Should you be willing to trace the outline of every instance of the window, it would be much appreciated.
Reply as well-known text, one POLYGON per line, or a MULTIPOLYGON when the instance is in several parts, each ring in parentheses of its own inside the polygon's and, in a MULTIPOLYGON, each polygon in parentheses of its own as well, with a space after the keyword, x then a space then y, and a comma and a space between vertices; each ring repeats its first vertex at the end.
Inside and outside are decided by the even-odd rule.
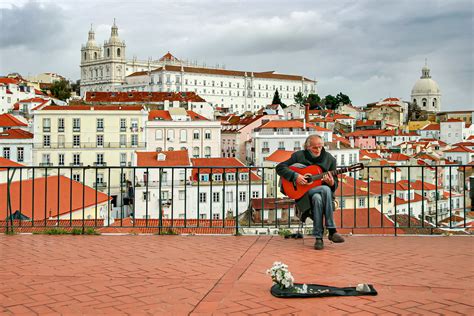
POLYGON ((132 119, 131 122, 131 130, 134 132, 138 132, 138 119, 132 119))
POLYGON ((203 181, 208 182, 209 180, 209 175, 207 174, 201 174, 200 177, 200 181, 203 181))
POLYGON ((50 132, 51 130, 51 122, 50 118, 43 118, 43 132, 50 132))
POLYGON ((161 129, 159 129, 155 131, 155 138, 156 140, 160 140, 163 139, 163 130, 161 129))
POLYGON ((199 147, 193 147, 193 156, 194 158, 198 158, 199 156, 199 147))
POLYGON ((241 202, 245 202, 246 200, 246 192, 239 192, 239 201, 241 202))
POLYGON ((97 135, 96 139, 97 145, 98 147, 102 147, 103 145, 103 143, 104 135, 97 135))
POLYGON ((64 124, 64 118, 58 118, 58 132, 64 132, 65 125, 64 124))
POLYGON ((3 150, 3 157, 7 159, 10 159, 10 147, 4 147, 3 150))
POLYGON ((233 173, 229 173, 226 175, 227 181, 235 181, 235 174, 233 173))
POLYGON ((199 202, 202 203, 206 203, 207 199, 206 196, 207 198, 207 193, 205 192, 200 192, 199 195, 199 202))
POLYGON ((213 200, 211 201, 216 202, 220 202, 220 192, 213 192, 213 200))
POLYGON ((80 174, 73 174, 72 180, 73 179, 75 181, 80 182, 81 181, 80 178, 80 174))
POLYGON ((262 147, 265 148, 269 148, 268 142, 266 141, 264 141, 262 147))
POLYGON ((343 154, 341 154, 341 165, 345 165, 345 155, 343 154))
POLYGON ((259 191, 252 191, 252 198, 259 198, 259 191))
POLYGON ((215 213, 212 215, 212 219, 215 220, 219 220, 220 218, 220 214, 219 213, 215 213))
POLYGON ((150 196, 149 191, 144 191, 143 194, 143 201, 150 201, 150 196))
POLYGON ((184 200, 185 198, 185 191, 183 190, 179 190, 178 196, 179 200, 184 200))
POLYGON ((104 163, 104 154, 102 153, 98 153, 96 157, 96 164, 99 165, 103 165, 104 163))
POLYGON ((213 176, 213 180, 216 181, 222 181, 222 174, 214 174, 213 176))
POLYGON ((180 131, 180 142, 186 142, 187 140, 187 134, 186 130, 182 129, 180 131))
POLYGON ((211 137, 211 131, 209 130, 205 130, 205 139, 209 139, 210 141, 211 137))
POLYGON ((167 140, 170 141, 174 141, 174 131, 173 129, 169 129, 167 132, 167 140))
POLYGON ((75 132, 79 132, 80 130, 80 118, 73 118, 73 131, 75 132))
POLYGON ((50 147, 51 144, 50 139, 50 135, 43 135, 43 146, 46 147, 50 147))
POLYGON ((127 153, 120 153, 120 164, 121 166, 125 166, 127 161, 127 153))
POLYGON ((120 146, 126 146, 126 136, 125 134, 121 134, 120 137, 120 146))
POLYGON ((75 147, 79 147, 80 145, 80 135, 73 135, 73 146, 75 147))
POLYGON ((100 118, 98 118, 96 122, 97 131, 100 132, 102 132, 104 129, 104 119, 100 118))
POLYGON ((358 202, 359 207, 364 207, 365 205, 365 198, 360 198, 358 199, 359 203, 358 202))
POLYGON ((18 147, 17 150, 17 162, 23 162, 24 160, 24 148, 22 147, 18 147))
POLYGON ((131 146, 138 146, 138 136, 137 134, 133 134, 132 136, 131 134, 131 146))
POLYGON ((199 140, 199 130, 194 130, 193 133, 193 139, 195 140, 199 140))
POLYGON ((125 118, 121 118, 120 121, 120 130, 121 132, 125 132, 126 130, 126 120, 125 118))
POLYGON ((294 148, 295 152, 296 150, 300 150, 301 148, 301 146, 300 141, 295 141, 294 144, 294 148))
POLYGON ((65 162, 65 160, 64 162, 65 158, 64 154, 58 154, 58 165, 60 166, 64 166, 65 162))
POLYGON ((240 180, 245 181, 249 180, 248 179, 248 173, 240 173, 240 180))
POLYGON ((204 152, 205 159, 206 158, 210 158, 211 156, 211 147, 207 146, 206 145, 204 152))
POLYGON ((382 196, 378 196, 378 205, 381 205, 382 203, 382 196))
POLYGON ((80 159, 80 154, 73 154, 73 165, 77 166, 81 164, 80 159))
POLYGON ((234 196, 233 192, 226 192, 226 202, 233 202, 233 196, 234 196))
POLYGON ((282 150, 286 150, 285 149, 284 141, 279 141, 278 149, 282 150))

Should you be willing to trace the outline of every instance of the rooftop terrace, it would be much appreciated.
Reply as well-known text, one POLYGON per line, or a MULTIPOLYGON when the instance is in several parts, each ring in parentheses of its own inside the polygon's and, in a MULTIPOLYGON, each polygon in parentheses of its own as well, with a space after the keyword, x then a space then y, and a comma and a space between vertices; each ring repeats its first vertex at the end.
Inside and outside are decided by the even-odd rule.
POLYGON ((23 234, 12 236, 0 235, 0 252, 2 259, 0 290, 0 311, 1 315, 24 314, 151 314, 198 315, 239 313, 256 315, 319 314, 341 315, 346 314, 474 314, 474 273, 473 238, 466 236, 401 236, 397 237, 359 236, 348 236, 344 244, 332 244, 326 240, 324 251, 313 251, 313 239, 284 239, 278 236, 163 236, 150 235, 52 236, 23 234), (283 261, 288 265, 297 282, 314 283, 345 287, 365 283, 372 283, 378 291, 378 296, 295 299, 277 299, 270 294, 271 278, 264 273, 276 261, 283 261))

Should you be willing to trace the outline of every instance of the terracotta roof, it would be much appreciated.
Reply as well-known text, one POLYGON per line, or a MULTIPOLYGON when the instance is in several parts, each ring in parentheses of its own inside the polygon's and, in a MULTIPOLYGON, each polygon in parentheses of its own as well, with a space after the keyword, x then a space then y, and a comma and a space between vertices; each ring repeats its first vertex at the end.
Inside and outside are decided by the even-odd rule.
POLYGON ((27 131, 20 129, 8 129, 8 130, 1 132, 0 133, 0 139, 31 139, 35 136, 33 134, 27 131))
POLYGON ((187 102, 207 102, 194 92, 139 92, 133 91, 131 92, 86 92, 85 101, 86 102, 111 103, 109 102, 120 103, 136 103, 159 102, 163 102, 166 100, 172 102, 172 101, 187 102))
POLYGON ((474 145, 474 141, 463 141, 465 142, 461 142, 453 144, 452 146, 458 146, 473 147, 474 145))
POLYGON ((331 117, 337 120, 338 119, 347 119, 354 120, 356 119, 352 117, 347 115, 341 114, 335 114, 331 117))
POLYGON ((0 115, 0 127, 11 127, 24 126, 28 126, 27 124, 21 121, 12 115, 7 113, 5 113, 0 115))
POLYGON ((413 199, 408 201, 409 200, 402 199, 398 197, 396 197, 395 202, 397 206, 398 208, 398 206, 410 203, 421 202, 419 201, 426 200, 420 194, 414 193, 414 197, 413 199))
MULTIPOLYGON (((245 166, 242 162, 235 158, 192 158, 191 161, 193 166, 200 167, 217 167, 221 166, 224 167, 241 166, 245 166)), ((199 171, 200 174, 211 174, 211 169, 204 168, 200 168, 199 171)), ((251 176, 251 181, 259 181, 262 179, 252 171, 251 176)), ((223 173, 224 172, 223 168, 212 168, 212 173, 215 174, 223 173)), ((199 169, 193 168, 193 174, 192 178, 197 181, 198 170, 199 169)), ((249 173, 249 168, 238 168, 239 173, 249 173)), ((236 169, 230 168, 226 168, 225 171, 227 173, 236 173, 236 169)))
POLYGON ((281 150, 280 149, 275 151, 271 154, 271 155, 265 158, 265 160, 274 162, 278 162, 279 163, 288 160, 294 152, 295 151, 291 151, 281 150))
POLYGON ((457 122, 461 122, 461 123, 465 121, 462 120, 453 118, 449 118, 451 119, 446 119, 448 120, 444 121, 440 123, 450 122, 457 123, 457 122))
POLYGON ((126 77, 130 77, 141 76, 146 75, 150 72, 146 71, 142 71, 138 72, 135 72, 131 74, 126 76, 126 77))
POLYGON ((439 132, 440 128, 440 124, 432 123, 433 124, 429 124, 422 128, 421 130, 438 130, 439 132))
POLYGON ((137 156, 137 166, 141 167, 152 166, 159 166, 157 167, 166 166, 189 166, 190 162, 187 150, 177 150, 175 151, 149 152, 136 152, 137 156), (160 154, 164 155, 164 160, 158 160, 158 155, 160 154))
POLYGON ((367 151, 368 150, 360 150, 359 158, 361 159, 365 156, 372 159, 381 159, 381 156, 376 153, 367 151))
MULTIPOLYGON (((256 78, 265 78, 272 79, 289 80, 300 81, 315 82, 305 77, 296 75, 278 74, 273 71, 261 72, 250 72, 230 70, 195 67, 189 67, 185 66, 183 68, 184 72, 191 73, 198 73, 216 75, 233 76, 244 77, 246 74, 248 78, 252 76, 256 78)), ((166 65, 165 67, 160 67, 151 71, 154 72, 169 71, 180 72, 181 70, 181 66, 166 65)))
MULTIPOLYGON (((84 187, 84 207, 86 208, 95 205, 97 195, 97 203, 102 203, 108 201, 109 197, 105 194, 83 185, 64 176, 57 176, 52 176, 45 178, 38 178, 21 181, 21 193, 20 190, 20 181, 10 183, 11 205, 12 210, 20 210, 23 215, 35 220, 40 220, 46 218, 70 213, 78 210, 82 210, 83 206, 83 196, 82 192, 84 187), (45 193, 45 184, 47 187, 47 196, 45 193), (72 198, 72 208, 70 208, 70 201, 72 198), (34 196, 32 196, 33 188, 34 184, 34 196), (32 205, 34 205, 34 219, 33 212, 32 205), (72 190, 69 189, 72 181, 72 190), (45 213, 45 201, 47 209, 45 213), (20 207, 20 197, 21 199, 21 210, 20 207), (58 208, 58 199, 59 201, 59 211, 58 208), (59 193, 61 198, 57 197, 59 193)), ((5 203, 0 203, 0 218, 7 218, 7 212, 5 203)), ((0 192, 6 192, 7 188, 7 184, 0 184, 0 192)))
POLYGON ((348 138, 342 137, 338 135, 333 134, 332 141, 333 139, 333 143, 338 141, 342 143, 343 144, 350 146, 351 146, 350 140, 346 139, 348 138))
POLYGON ((356 210, 356 214, 354 214, 354 209, 343 209, 341 213, 341 209, 336 209, 334 213, 334 219, 335 223, 338 228, 349 227, 353 228, 358 227, 382 227, 387 228, 394 227, 394 223, 384 214, 375 208, 358 208, 356 210), (354 216, 356 217, 354 222, 354 216))
POLYGON ((367 126, 373 126, 381 123, 377 120, 360 120, 356 121, 356 127, 367 126))
POLYGON ((408 190, 409 187, 414 190, 420 190, 418 191, 424 190, 428 190, 426 191, 432 190, 436 190, 436 186, 433 184, 427 182, 423 182, 420 180, 413 181, 409 183, 408 180, 401 180, 397 182, 397 190, 408 190))
MULTIPOLYGON (((300 129, 304 128, 304 124, 302 121, 298 120, 274 120, 265 123, 260 126, 259 128, 263 129, 270 128, 293 128, 300 129)), ((318 131, 327 132, 331 132, 331 130, 324 128, 308 123, 307 122, 306 127, 306 128, 310 128, 315 130, 318 131)))
POLYGON ((371 137, 380 136, 394 136, 395 132, 396 131, 390 130, 382 130, 376 129, 378 130, 357 130, 353 132, 349 133, 346 134, 346 137, 371 137))
MULTIPOLYGON (((1 171, 8 170, 5 168, 1 168, 2 167, 18 167, 25 166, 21 164, 11 160, 7 159, 3 157, 0 157, 0 170, 1 171)), ((2 192, 1 190, 0 192, 2 192)))
MULTIPOLYGON (((168 110, 153 110, 151 111, 150 111, 148 116, 148 120, 152 121, 155 120, 159 120, 172 121, 172 118, 168 110)), ((193 121, 205 120, 208 121, 208 119, 198 114, 193 111, 187 110, 189 111, 186 111, 188 117, 193 121)))
POLYGON ((410 159, 410 157, 404 154, 400 153, 392 153, 388 159, 390 161, 406 161, 410 159))
POLYGON ((474 150, 471 149, 465 146, 461 145, 462 146, 458 146, 454 148, 447 150, 442 151, 444 152, 465 152, 474 153, 474 150))
POLYGON ((389 97, 389 98, 384 99, 383 102, 400 102, 401 100, 401 99, 393 97, 389 97))
POLYGON ((98 106, 88 105, 74 105, 64 106, 51 105, 41 108, 41 110, 62 111, 120 111, 140 111, 145 108, 140 105, 102 105, 98 106))
POLYGON ((19 80, 12 78, 4 77, 0 77, 0 84, 19 84, 20 82, 19 80))
POLYGON ((179 62, 179 59, 174 56, 169 52, 169 51, 158 60, 160 61, 167 61, 165 60, 171 61, 175 61, 179 62))

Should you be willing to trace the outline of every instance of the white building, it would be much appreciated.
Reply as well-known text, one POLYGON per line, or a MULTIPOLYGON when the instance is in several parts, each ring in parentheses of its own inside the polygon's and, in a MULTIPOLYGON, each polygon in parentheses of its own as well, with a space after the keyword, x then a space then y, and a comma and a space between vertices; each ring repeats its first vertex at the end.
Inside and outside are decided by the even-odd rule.
POLYGON ((294 97, 299 91, 306 95, 316 92, 316 81, 297 75, 278 74, 273 71, 260 72, 227 70, 221 67, 211 67, 201 66, 180 60, 168 53, 158 60, 139 61, 135 58, 131 60, 126 60, 125 43, 118 38, 118 29, 114 22, 109 40, 105 42, 103 49, 96 44, 94 31, 90 30, 88 40, 81 50, 81 95, 89 91, 145 91, 180 92, 193 91, 200 95, 215 107, 229 108, 231 112, 240 113, 247 111, 255 111, 272 102, 275 91, 278 89, 282 102, 289 104, 294 103, 294 97))
POLYGON ((430 70, 426 64, 422 69, 422 76, 417 80, 412 89, 411 94, 411 101, 419 106, 421 110, 424 110, 432 112, 439 112, 441 109, 441 92, 437 82, 432 79, 430 75, 430 70))
MULTIPOLYGON (((145 124, 148 114, 147 109, 142 106, 100 106, 77 105, 73 106, 46 106, 34 111, 34 138, 33 161, 35 165, 50 166, 67 166, 78 167, 89 166, 105 168, 92 168, 85 171, 81 169, 65 169, 60 172, 77 181, 82 181, 87 185, 103 189, 110 188, 114 205, 117 198, 117 193, 123 185, 126 179, 130 179, 132 171, 126 168, 132 165, 132 155, 135 150, 145 150, 145 124), (125 169, 106 169, 107 166, 121 166, 125 169)), ((56 172, 56 167, 50 171, 56 172)))
POLYGON ((35 91, 34 87, 30 85, 26 82, 19 79, 12 78, 0 77, 0 114, 9 112, 13 107, 15 103, 21 100, 35 97, 35 91))
POLYGON ((220 157, 221 151, 221 125, 220 121, 211 121, 200 115, 192 111, 187 111, 182 108, 171 108, 167 111, 163 110, 154 110, 150 111, 146 125, 147 136, 146 141, 147 145, 146 147, 147 151, 161 151, 188 150, 194 158, 204 157, 208 158, 213 157, 220 157))
POLYGON ((461 120, 457 119, 449 119, 440 123, 440 140, 448 144, 453 144, 461 142, 466 138, 467 130, 465 127, 465 122, 461 120))
POLYGON ((448 150, 443 151, 443 156, 450 161, 454 161, 458 163, 458 164, 462 164, 465 165, 473 162, 474 160, 474 150, 462 145, 461 145, 448 150))
POLYGON ((278 149, 293 151, 302 149, 305 141, 308 136, 312 134, 317 134, 321 136, 325 142, 332 142, 333 132, 330 130, 311 124, 295 120, 281 121, 274 120, 263 124, 252 133, 252 141, 247 143, 247 155, 256 166, 261 166, 266 157, 267 157, 278 149))
POLYGON ((432 123, 430 124, 429 124, 419 130, 415 131, 419 134, 420 134, 421 138, 430 138, 439 140, 440 138, 440 124, 432 123))

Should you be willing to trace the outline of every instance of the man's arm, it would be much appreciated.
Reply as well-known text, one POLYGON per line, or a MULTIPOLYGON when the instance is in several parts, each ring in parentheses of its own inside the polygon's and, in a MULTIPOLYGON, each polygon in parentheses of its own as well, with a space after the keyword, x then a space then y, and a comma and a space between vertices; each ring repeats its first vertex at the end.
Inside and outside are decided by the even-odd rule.
POLYGON ((293 153, 289 159, 283 162, 279 163, 276 167, 276 171, 279 176, 282 177, 291 182, 294 182, 299 174, 289 168, 289 166, 294 165, 292 164, 298 163, 296 156, 296 153, 293 153))

